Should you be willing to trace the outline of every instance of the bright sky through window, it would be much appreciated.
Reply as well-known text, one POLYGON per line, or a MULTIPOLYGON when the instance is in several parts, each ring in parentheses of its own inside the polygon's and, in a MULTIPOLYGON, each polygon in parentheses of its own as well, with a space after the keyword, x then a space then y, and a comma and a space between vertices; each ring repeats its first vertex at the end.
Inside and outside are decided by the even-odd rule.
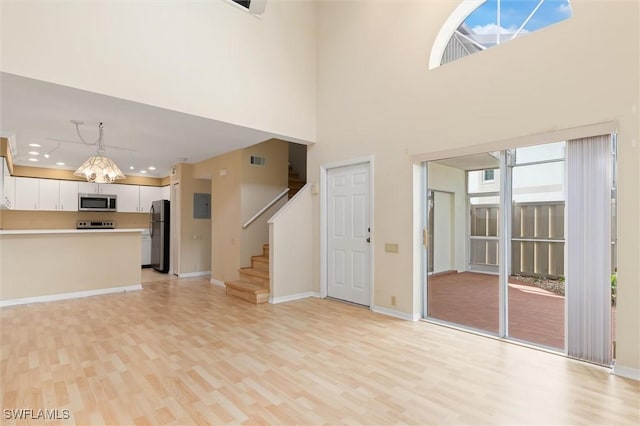
MULTIPOLYGON (((444 50, 437 50, 443 54, 439 64, 444 64, 468 55, 506 42, 572 17, 572 12, 569 0, 488 0, 472 11, 462 3, 462 10, 466 10, 467 16, 459 19, 465 19, 462 23, 454 32, 444 50)), ((454 19, 453 15, 449 18, 454 19)))
POLYGON ((501 42, 509 40, 520 30, 520 35, 528 33, 561 21, 571 17, 572 11, 568 0, 489 0, 471 14, 463 23, 477 35, 497 34, 498 22, 500 24, 501 42))

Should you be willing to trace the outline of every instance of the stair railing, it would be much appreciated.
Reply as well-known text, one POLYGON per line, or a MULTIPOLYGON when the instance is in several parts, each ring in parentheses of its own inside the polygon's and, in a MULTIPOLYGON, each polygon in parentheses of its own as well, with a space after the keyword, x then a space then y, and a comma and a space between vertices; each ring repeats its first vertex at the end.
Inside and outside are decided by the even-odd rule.
POLYGON ((282 198, 289 193, 289 188, 286 188, 267 204, 243 224, 242 228, 245 229, 265 212, 282 198))

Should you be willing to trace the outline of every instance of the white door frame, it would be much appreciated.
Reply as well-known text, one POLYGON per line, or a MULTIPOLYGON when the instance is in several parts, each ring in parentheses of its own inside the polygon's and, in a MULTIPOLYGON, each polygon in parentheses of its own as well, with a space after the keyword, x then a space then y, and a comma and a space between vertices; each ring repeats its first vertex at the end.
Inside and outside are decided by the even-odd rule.
POLYGON ((374 252, 373 248, 375 243, 374 212, 374 160, 373 156, 367 156, 325 164, 320 166, 320 293, 322 298, 326 298, 328 294, 328 281, 327 277, 328 259, 328 239, 327 234, 328 230, 327 226, 328 208, 328 171, 332 169, 361 164, 368 164, 369 168, 369 216, 371 232, 370 236, 371 240, 371 244, 369 245, 370 267, 369 275, 370 279, 369 287, 370 295, 369 310, 374 306, 374 252))

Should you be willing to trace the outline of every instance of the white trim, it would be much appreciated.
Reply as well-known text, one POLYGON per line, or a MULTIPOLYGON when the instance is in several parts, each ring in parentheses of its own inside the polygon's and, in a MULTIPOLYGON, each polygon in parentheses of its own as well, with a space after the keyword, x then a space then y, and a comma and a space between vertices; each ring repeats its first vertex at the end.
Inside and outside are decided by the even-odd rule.
POLYGON ((640 381, 640 369, 622 366, 617 364, 613 366, 612 374, 619 376, 639 381, 640 381))
POLYGON ((225 282, 223 281, 212 278, 210 280, 210 284, 222 287, 225 287, 225 282))
POLYGON ((405 320, 410 321, 416 321, 420 320, 420 313, 407 313, 375 305, 372 305, 370 309, 373 312, 405 320))
POLYGON ((324 298, 328 296, 327 265, 328 265, 327 256, 327 224, 328 204, 327 197, 328 193, 327 188, 328 184, 327 180, 328 170, 336 168, 362 164, 369 164, 369 217, 370 227, 372 231, 370 235, 371 240, 370 244, 370 300, 369 307, 374 305, 374 246, 375 241, 374 214, 374 156, 365 156, 352 159, 339 161, 331 163, 324 164, 320 166, 320 291, 320 297, 324 298))
POLYGON ((442 26, 433 44, 430 55, 429 62, 429 71, 440 66, 445 49, 454 33, 469 15, 480 6, 488 0, 468 0, 466 1, 462 1, 449 16, 442 26))
POLYGON ((143 288, 141 284, 132 285, 83 291, 31 297, 14 299, 2 300, 0 302, 0 308, 5 307, 25 304, 51 302, 56 301, 79 298, 115 293, 142 290, 143 288))
POLYGON ((311 297, 320 298, 320 293, 316 292, 305 292, 285 296, 277 297, 269 297, 269 303, 273 304, 277 304, 292 301, 303 299, 311 297))
POLYGON ((306 183, 296 194, 270 218, 267 223, 271 224, 275 222, 279 216, 289 209, 291 204, 300 196, 306 191, 311 189, 312 185, 311 183, 306 183))
POLYGON ((580 138, 615 133, 618 131, 618 123, 614 121, 609 121, 570 128, 562 129, 552 129, 545 132, 530 135, 516 136, 506 139, 498 140, 491 142, 440 151, 436 151, 427 153, 415 154, 411 156, 411 161, 417 163, 455 157, 522 147, 580 138))
POLYGON ((211 275, 211 271, 198 271, 196 272, 190 272, 177 274, 179 278, 186 278, 195 277, 206 276, 211 275))

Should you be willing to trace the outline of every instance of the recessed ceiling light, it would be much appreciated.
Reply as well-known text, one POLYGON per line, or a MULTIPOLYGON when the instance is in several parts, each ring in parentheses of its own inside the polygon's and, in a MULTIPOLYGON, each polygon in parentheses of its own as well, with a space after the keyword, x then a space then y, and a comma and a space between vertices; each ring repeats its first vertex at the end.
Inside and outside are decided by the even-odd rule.
POLYGON ((29 158, 28 161, 34 162, 38 162, 38 159, 36 158, 29 158))
POLYGON ((39 152, 33 151, 28 152, 29 155, 39 155, 39 152))
POLYGON ((64 166, 66 164, 63 162, 57 162, 56 165, 60 166, 64 166))
POLYGON ((134 170, 136 168, 134 166, 130 166, 129 168, 130 170, 134 170))
POLYGON ((140 170, 140 173, 146 174, 148 172, 145 170, 140 170))
POLYGON ((39 147, 42 145, 35 143, 30 143, 29 146, 32 147, 39 147))
POLYGON ((153 166, 149 166, 148 169, 151 170, 155 170, 157 169, 153 166))
POLYGON ((49 158, 51 156, 48 154, 44 154, 45 159, 46 158, 49 158))

